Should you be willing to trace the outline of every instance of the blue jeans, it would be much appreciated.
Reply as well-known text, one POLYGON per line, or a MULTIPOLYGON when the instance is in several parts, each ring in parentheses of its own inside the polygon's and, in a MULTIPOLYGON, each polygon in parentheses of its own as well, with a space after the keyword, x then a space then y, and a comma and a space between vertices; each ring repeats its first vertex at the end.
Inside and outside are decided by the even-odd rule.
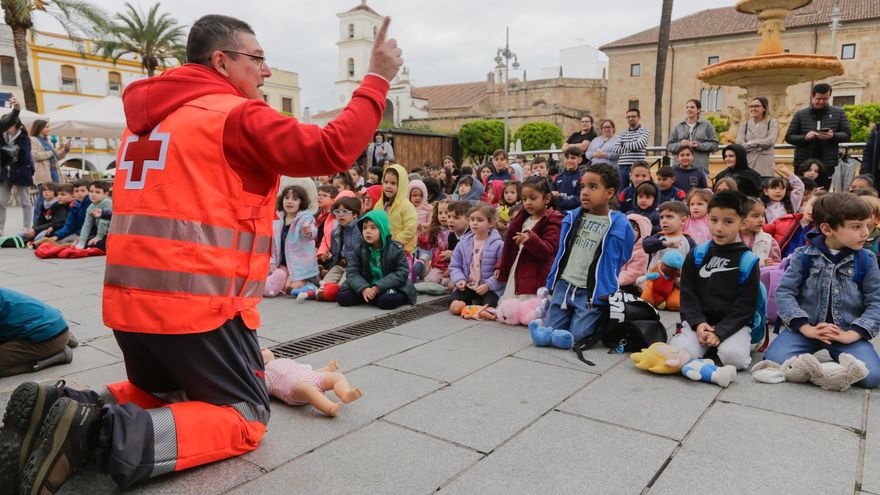
POLYGON ((618 170, 620 178, 620 186, 618 190, 621 191, 630 185, 630 177, 631 165, 626 165, 624 166, 618 166, 618 170))
POLYGON ((576 342, 588 335, 593 333, 601 316, 601 307, 588 307, 587 302, 589 295, 587 289, 580 288, 572 285, 560 278, 555 286, 545 322, 545 326, 555 329, 566 330, 571 332, 576 342))
POLYGON ((820 341, 809 338, 798 332, 786 328, 782 330, 764 353, 764 358, 780 364, 792 357, 807 353, 811 354, 826 348, 833 360, 837 361, 839 354, 845 352, 864 362, 869 372, 868 376, 854 385, 866 388, 875 388, 880 387, 880 359, 872 343, 864 338, 850 344, 833 343, 829 346, 820 341))

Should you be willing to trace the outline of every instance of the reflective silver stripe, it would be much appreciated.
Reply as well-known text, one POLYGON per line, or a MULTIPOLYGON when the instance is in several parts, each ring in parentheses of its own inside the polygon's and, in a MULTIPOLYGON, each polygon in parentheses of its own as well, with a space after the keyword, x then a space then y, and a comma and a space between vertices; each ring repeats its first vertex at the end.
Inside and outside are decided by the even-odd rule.
POLYGON ((244 232, 240 232, 238 239, 236 242, 236 250, 249 253, 252 251, 259 254, 265 254, 270 251, 271 243, 271 236, 256 235, 252 233, 244 232), (256 246, 253 245, 256 241, 256 246))
POLYGON ((238 403, 230 404, 229 406, 236 410, 246 421, 257 421, 265 425, 269 424, 270 412, 265 407, 245 402, 240 402, 238 403))
POLYGON ((114 405, 119 403, 116 398, 109 389, 108 387, 104 386, 96 391, 104 404, 109 405, 114 405))
POLYGON ((154 451, 153 466, 150 477, 154 477, 171 472, 175 470, 178 452, 177 447, 177 435, 176 426, 172 410, 167 407, 146 410, 151 419, 153 432, 153 447, 154 451))
POLYGON ((229 295, 231 279, 227 277, 150 269, 146 268, 111 264, 106 265, 104 282, 106 285, 164 292, 185 293, 199 295, 224 296, 229 295))
POLYGON ((242 292, 242 297, 260 297, 263 293, 266 283, 265 281, 251 281, 246 284, 243 294, 242 292))
POLYGON ((124 214, 116 214, 111 223, 110 233, 151 237, 187 242, 191 242, 210 246, 228 249, 232 247, 235 231, 231 228, 208 225, 198 222, 144 215, 124 214))
POLYGON ((269 253, 271 249, 272 237, 260 235, 261 236, 257 236, 256 244, 254 252, 260 254, 265 254, 269 253))

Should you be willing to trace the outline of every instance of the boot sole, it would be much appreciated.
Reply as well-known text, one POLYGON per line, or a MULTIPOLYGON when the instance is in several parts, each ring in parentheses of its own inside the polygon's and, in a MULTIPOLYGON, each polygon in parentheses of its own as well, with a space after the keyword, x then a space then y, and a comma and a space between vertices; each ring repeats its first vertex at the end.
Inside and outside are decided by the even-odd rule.
POLYGON ((51 488, 43 486, 55 466, 69 431, 78 407, 77 402, 69 401, 66 407, 57 407, 53 406, 43 423, 40 433, 41 444, 38 450, 34 451, 21 476, 21 488, 19 493, 23 495, 36 495, 40 493, 55 493, 51 488))
POLYGON ((17 437, 10 438, 6 436, 0 444, 0 495, 13 495, 18 491, 14 488, 18 485, 18 475, 24 467, 36 441, 39 432, 41 420, 40 415, 35 413, 44 409, 47 398, 47 392, 35 383, 28 382, 19 386, 10 397, 4 417, 4 428, 12 428, 18 433, 17 437))

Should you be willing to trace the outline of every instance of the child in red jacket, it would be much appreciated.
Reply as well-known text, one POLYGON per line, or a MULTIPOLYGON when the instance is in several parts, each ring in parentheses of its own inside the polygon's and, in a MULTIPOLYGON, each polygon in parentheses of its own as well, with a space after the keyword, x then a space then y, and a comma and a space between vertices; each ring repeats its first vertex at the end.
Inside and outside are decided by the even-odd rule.
POLYGON ((544 287, 558 246, 562 214, 548 206, 552 203, 552 195, 549 184, 544 177, 530 177, 522 184, 522 209, 510 222, 504 241, 502 256, 497 265, 495 276, 498 281, 506 281, 503 299, 512 298, 529 299, 534 298, 539 288, 544 287))
POLYGON ((775 239, 780 248, 782 258, 789 256, 799 247, 806 245, 806 234, 813 229, 812 206, 816 198, 820 197, 825 194, 825 190, 816 190, 804 204, 801 212, 783 215, 772 222, 763 226, 763 230, 775 239))

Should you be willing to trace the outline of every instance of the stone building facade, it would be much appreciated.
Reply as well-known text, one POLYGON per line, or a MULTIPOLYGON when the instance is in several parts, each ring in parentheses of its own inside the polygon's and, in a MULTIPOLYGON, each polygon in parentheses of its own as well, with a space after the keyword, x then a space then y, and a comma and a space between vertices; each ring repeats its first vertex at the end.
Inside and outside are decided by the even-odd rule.
MULTIPOLYGON (((706 66, 723 60, 754 55, 759 41, 757 17, 737 12, 732 6, 706 10, 672 21, 663 98, 663 145, 672 126, 684 118, 684 105, 687 99, 696 98, 702 100, 704 115, 725 116, 737 123, 747 112, 744 89, 730 87, 710 87, 696 78, 696 74, 706 66)), ((831 47, 830 14, 834 0, 815 0, 811 5, 792 11, 786 21, 786 29, 782 34, 783 48, 792 53, 833 54, 841 58, 846 74, 825 81, 833 85, 833 105, 880 102, 880 1, 854 1, 840 2, 843 13, 841 28, 837 31, 835 47, 831 47)), ((651 128, 654 122, 654 87, 658 27, 611 42, 599 48, 609 56, 609 68, 606 110, 609 117, 621 119, 630 106, 638 106, 642 114, 642 122, 651 128)), ((787 104, 790 109, 798 109, 808 105, 810 82, 789 87, 787 104)), ((771 114, 784 122, 791 116, 774 114, 771 107, 771 114)))

